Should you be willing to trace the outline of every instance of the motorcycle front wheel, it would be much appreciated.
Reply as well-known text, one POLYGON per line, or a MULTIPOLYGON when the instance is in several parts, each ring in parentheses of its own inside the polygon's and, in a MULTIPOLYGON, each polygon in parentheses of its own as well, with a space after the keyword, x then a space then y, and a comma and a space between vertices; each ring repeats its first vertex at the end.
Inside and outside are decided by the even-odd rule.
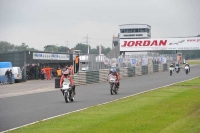
POLYGON ((170 70, 170 76, 172 76, 172 70, 170 70))
POLYGON ((69 101, 68 92, 64 92, 64 94, 65 102, 68 103, 69 101))
POLYGON ((113 84, 111 84, 110 87, 110 91, 111 95, 115 94, 113 92, 113 84))
POLYGON ((117 84, 114 85, 114 91, 116 95, 117 93, 117 84))

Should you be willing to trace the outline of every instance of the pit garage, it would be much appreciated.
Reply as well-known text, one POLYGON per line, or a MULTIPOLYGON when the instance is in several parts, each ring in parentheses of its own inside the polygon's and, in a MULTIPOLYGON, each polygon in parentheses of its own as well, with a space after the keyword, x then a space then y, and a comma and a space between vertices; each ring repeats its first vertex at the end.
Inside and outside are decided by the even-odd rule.
POLYGON ((62 68, 66 66, 67 65, 73 65, 73 56, 71 53, 59 52, 53 52, 35 51, 29 51, 25 50, 23 51, 15 51, 3 53, 0 53, 0 62, 8 61, 12 62, 13 67, 16 66, 20 67, 22 71, 22 81, 26 81, 27 80, 27 76, 31 76, 30 80, 31 79, 35 79, 40 78, 40 70, 45 66, 49 66, 50 68, 54 68, 52 71, 52 73, 55 77, 56 75, 56 71, 59 65, 62 68))

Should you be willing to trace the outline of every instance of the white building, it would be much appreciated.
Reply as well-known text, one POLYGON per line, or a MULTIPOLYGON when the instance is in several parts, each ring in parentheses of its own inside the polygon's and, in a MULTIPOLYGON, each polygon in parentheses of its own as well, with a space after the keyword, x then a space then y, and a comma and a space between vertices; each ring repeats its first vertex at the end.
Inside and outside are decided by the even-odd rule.
MULTIPOLYGON (((122 24, 124 25, 119 25, 120 32, 119 35, 119 39, 150 39, 151 37, 151 26, 146 24, 122 24)), ((125 55, 140 54, 146 54, 149 52, 125 52, 125 55)))
POLYGON ((151 26, 146 24, 122 24, 124 25, 119 25, 120 31, 119 35, 119 39, 150 39, 151 37, 151 26))

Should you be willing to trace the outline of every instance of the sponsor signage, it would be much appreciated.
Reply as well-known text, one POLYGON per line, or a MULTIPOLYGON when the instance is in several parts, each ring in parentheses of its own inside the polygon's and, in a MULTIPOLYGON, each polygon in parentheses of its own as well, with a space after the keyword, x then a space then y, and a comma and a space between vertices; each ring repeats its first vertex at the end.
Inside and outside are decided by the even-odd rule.
POLYGON ((68 54, 61 54, 47 53, 33 53, 33 59, 42 60, 70 60, 70 55, 68 54))
POLYGON ((135 65, 135 61, 136 63, 135 59, 136 58, 131 58, 131 65, 135 65))
POLYGON ((147 51, 164 50, 200 50, 200 37, 196 37, 194 38, 175 38, 157 39, 120 39, 120 51, 147 51))
POLYGON ((150 34, 148 33, 120 33, 120 38, 146 38, 150 37, 150 34))

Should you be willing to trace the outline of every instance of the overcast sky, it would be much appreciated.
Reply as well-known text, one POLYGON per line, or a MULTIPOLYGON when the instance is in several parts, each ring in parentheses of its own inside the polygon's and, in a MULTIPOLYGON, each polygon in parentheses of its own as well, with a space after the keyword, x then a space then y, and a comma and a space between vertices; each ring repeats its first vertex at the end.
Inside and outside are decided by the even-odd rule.
POLYGON ((119 25, 124 24, 134 24, 139 23, 151 25, 152 38, 170 37, 189 36, 195 36, 200 34, 200 0, 0 0, 0 41, 6 41, 16 45, 21 45, 23 42, 30 46, 42 51, 45 45, 54 44, 67 46, 67 41, 70 48, 74 47, 77 43, 81 43, 85 42, 84 37, 88 34, 90 45, 93 48, 97 46, 99 42, 106 47, 112 47, 112 36, 119 34, 119 25))

